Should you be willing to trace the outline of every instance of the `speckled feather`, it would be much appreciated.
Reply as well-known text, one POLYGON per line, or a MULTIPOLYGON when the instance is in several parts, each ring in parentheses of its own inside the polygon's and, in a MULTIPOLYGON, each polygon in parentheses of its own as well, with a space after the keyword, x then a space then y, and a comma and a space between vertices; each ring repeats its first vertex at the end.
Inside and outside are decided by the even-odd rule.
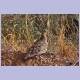
POLYGON ((47 50, 48 45, 47 40, 46 34, 47 32, 45 29, 42 33, 42 34, 39 40, 35 41, 33 46, 31 46, 31 47, 28 51, 25 57, 26 60, 28 57, 32 57, 36 55, 39 55, 46 52, 47 50))

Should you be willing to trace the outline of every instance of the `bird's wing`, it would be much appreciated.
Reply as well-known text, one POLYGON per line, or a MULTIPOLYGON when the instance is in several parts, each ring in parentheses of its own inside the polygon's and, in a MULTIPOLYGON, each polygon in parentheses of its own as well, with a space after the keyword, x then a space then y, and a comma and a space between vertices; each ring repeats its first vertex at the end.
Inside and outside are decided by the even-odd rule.
POLYGON ((46 52, 47 50, 47 45, 48 47, 47 43, 46 43, 42 40, 38 40, 36 41, 35 41, 33 46, 31 46, 31 47, 28 51, 26 56, 25 59, 28 57, 32 57, 36 55, 39 55, 46 52))
POLYGON ((40 40, 36 40, 38 41, 34 42, 34 45, 29 49, 28 53, 37 55, 38 54, 42 52, 40 51, 43 51, 47 46, 47 45, 44 41, 40 40))

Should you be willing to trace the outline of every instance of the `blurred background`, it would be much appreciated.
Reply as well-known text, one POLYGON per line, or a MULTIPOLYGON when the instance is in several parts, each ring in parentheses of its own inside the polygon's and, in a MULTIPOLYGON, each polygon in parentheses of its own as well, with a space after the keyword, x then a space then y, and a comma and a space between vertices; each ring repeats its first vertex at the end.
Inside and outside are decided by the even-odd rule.
POLYGON ((48 44, 49 44, 48 48, 47 53, 53 53, 57 55, 64 56, 69 57, 67 58, 72 58, 76 60, 79 58, 79 14, 2 14, 1 17, 1 32, 2 30, 1 37, 1 50, 4 51, 22 51, 20 52, 25 53, 33 44, 37 39, 39 39, 40 36, 42 32, 42 30, 44 27, 48 28, 48 36, 47 34, 48 40, 48 44))

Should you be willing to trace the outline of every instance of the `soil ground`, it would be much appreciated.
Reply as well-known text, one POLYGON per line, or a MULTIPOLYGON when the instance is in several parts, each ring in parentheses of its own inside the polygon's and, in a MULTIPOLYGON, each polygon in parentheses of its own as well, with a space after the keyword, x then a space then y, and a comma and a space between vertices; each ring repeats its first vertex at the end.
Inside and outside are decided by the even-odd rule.
POLYGON ((14 52, 8 51, 6 51, 2 50, 1 59, 1 66, 74 66, 72 65, 77 66, 79 66, 79 62, 78 61, 67 57, 63 56, 56 55, 52 53, 47 53, 37 56, 36 56, 32 58, 30 58, 26 60, 24 60, 24 57, 26 53, 23 53, 19 51, 18 52, 12 51, 14 52), (77 61, 77 63, 75 62, 77 61))

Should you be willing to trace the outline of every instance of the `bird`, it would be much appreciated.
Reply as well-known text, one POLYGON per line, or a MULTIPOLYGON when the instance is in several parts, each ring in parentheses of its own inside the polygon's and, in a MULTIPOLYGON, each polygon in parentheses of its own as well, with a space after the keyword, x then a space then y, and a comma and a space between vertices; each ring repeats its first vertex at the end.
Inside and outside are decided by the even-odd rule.
POLYGON ((48 32, 47 28, 43 28, 42 33, 39 39, 35 41, 33 45, 30 47, 25 56, 24 59, 30 58, 36 56, 40 55, 44 53, 46 53, 48 47, 47 36, 47 32, 48 32))

